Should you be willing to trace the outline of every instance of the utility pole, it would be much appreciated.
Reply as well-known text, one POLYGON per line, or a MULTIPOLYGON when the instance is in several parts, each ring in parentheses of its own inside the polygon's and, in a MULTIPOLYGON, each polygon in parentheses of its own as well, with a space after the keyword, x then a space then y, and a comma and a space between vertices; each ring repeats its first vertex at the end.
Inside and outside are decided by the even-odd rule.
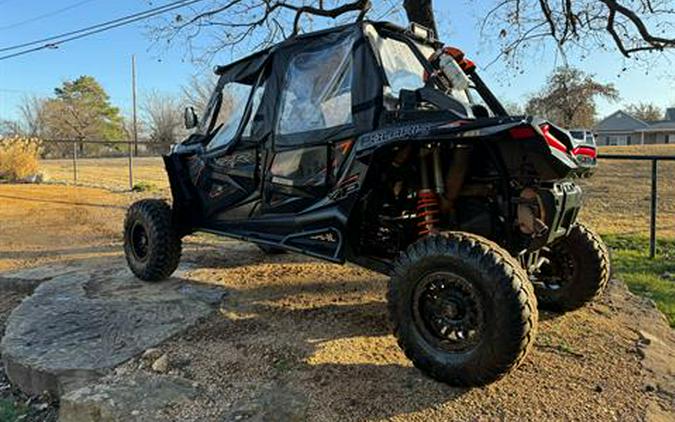
POLYGON ((133 130, 133 144, 134 148, 132 151, 132 140, 129 140, 128 145, 129 186, 130 191, 133 190, 134 183, 133 182, 133 154, 138 155, 137 123, 136 96, 136 83, 135 60, 135 55, 132 55, 131 59, 132 75, 132 86, 133 130))
POLYGON ((132 89, 133 125, 134 147, 134 155, 138 157, 138 146, 137 113, 136 88, 136 68, 135 53, 132 57, 132 89))

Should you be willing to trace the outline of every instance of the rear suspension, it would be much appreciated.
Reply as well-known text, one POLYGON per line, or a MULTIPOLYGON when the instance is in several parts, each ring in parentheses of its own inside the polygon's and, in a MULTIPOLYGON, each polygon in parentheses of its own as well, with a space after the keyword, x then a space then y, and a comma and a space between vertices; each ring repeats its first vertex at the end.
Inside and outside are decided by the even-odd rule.
POLYGON ((437 226, 440 221, 440 205, 438 197, 436 193, 427 189, 423 189, 418 192, 417 215, 419 220, 417 224, 418 228, 418 233, 420 237, 430 234, 437 230, 437 226))
POLYGON ((444 188, 443 183, 440 152, 440 148, 436 145, 423 148, 420 151, 420 164, 421 188, 417 193, 418 200, 416 209, 418 233, 420 237, 431 234, 437 231, 440 220, 441 209, 440 204, 439 195, 443 193, 444 188), (433 169, 433 182, 430 181, 428 167, 429 156, 431 158, 433 169))

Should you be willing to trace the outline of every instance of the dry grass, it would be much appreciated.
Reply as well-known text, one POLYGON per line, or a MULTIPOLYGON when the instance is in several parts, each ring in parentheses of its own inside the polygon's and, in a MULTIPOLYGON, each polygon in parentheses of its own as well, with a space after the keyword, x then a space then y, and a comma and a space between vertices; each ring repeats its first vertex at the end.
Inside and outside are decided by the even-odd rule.
MULTIPOLYGON (((601 160, 596 175, 581 182, 586 193, 585 206, 582 211, 581 218, 604 234, 647 235, 649 231, 651 179, 651 163, 647 161, 627 161, 601 160)), ((657 232, 659 237, 675 238, 675 184, 671 183, 675 176, 675 162, 659 162, 657 232)), ((601 148, 601 153, 622 154, 642 154, 675 155, 675 145, 607 147, 601 148)))
MULTIPOLYGON (((651 167, 649 162, 622 161, 610 161, 606 160, 601 162, 595 176, 581 182, 586 192, 586 205, 582 212, 582 219, 598 229, 602 234, 647 234, 649 227, 650 186, 651 167)), ((78 162, 79 171, 78 183, 88 186, 102 187, 113 190, 124 190, 129 188, 128 171, 128 162, 126 158, 114 158, 112 159, 83 159, 78 162)), ((675 238, 675 184, 671 183, 675 175, 675 162, 661 162, 659 174, 659 187, 658 230, 659 236, 675 238)), ((134 163, 134 183, 145 184, 168 195, 168 183, 161 158, 135 158, 134 163)), ((51 180, 69 183, 73 181, 72 160, 42 160, 41 165, 51 180)), ((675 155, 675 145, 659 145, 652 146, 602 147, 600 152, 618 154, 652 154, 675 155)))
MULTIPOLYGON (((129 190, 128 158, 89 158, 87 159, 78 159, 78 184, 90 187, 99 187, 115 191, 129 190)), ((159 190, 168 192, 168 183, 162 159, 158 157, 143 157, 133 159, 133 172, 134 184, 139 183, 149 184, 159 190)), ((73 183, 74 178, 73 171, 73 161, 69 159, 47 159, 40 162, 41 167, 52 182, 73 183)))
POLYGON ((20 180, 38 173, 39 167, 39 155, 41 146, 39 140, 16 137, 11 138, 0 138, 0 179, 4 178, 12 181, 16 180, 20 180))

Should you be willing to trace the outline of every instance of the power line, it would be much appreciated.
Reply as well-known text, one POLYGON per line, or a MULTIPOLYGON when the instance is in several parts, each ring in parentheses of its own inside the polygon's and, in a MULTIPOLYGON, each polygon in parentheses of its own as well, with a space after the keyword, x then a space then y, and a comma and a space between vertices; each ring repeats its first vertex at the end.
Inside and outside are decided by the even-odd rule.
POLYGON ((56 10, 40 15, 21 21, 8 25, 0 27, 0 30, 5 30, 15 28, 19 26, 37 21, 45 18, 53 16, 78 7, 91 2, 95 0, 83 0, 76 3, 57 10, 56 10))
POLYGON ((204 0, 180 0, 169 3, 165 5, 153 8, 140 12, 97 24, 76 30, 24 43, 8 47, 0 48, 0 52, 8 51, 30 46, 60 39, 61 38, 70 36, 123 22, 140 18, 144 19, 152 16, 192 4, 204 0))
POLYGON ((44 44, 39 46, 3 56, 0 56, 0 60, 4 60, 48 48, 56 48, 60 44, 75 40, 129 24, 165 13, 176 9, 184 7, 203 1, 204 0, 180 0, 158 7, 91 26, 77 30, 9 47, 0 48, 0 52, 8 51, 39 44, 44 44))

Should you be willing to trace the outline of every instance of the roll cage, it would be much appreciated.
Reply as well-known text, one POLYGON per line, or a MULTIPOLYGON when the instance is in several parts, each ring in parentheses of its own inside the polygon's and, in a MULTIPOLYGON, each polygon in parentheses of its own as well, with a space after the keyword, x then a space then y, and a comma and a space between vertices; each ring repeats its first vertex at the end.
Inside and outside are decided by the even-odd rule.
MULTIPOLYGON (((448 90, 434 75, 435 70, 421 49, 436 50, 443 44, 433 39, 419 37, 413 32, 390 23, 364 21, 335 28, 297 36, 228 65, 216 67, 215 72, 219 77, 216 87, 197 129, 183 144, 206 147, 217 132, 216 117, 221 109, 224 96, 223 89, 229 84, 237 83, 250 86, 244 109, 232 140, 223 146, 227 150, 242 142, 249 144, 259 144, 267 142, 276 150, 329 143, 370 132, 399 120, 402 114, 388 109, 385 104, 385 92, 390 84, 381 59, 381 52, 374 46, 373 37, 394 40, 405 44, 412 52, 424 69, 425 74, 431 75, 420 88, 420 100, 431 102, 445 94, 433 92, 448 90), (282 98, 289 69, 295 57, 300 54, 309 54, 313 51, 329 52, 344 40, 351 40, 351 99, 350 122, 335 126, 284 134, 277 130, 281 116, 282 98), (253 98, 264 83, 263 93, 256 110, 253 109, 253 98), (245 125, 250 122, 252 126, 244 136, 245 125)), ((470 75, 472 87, 495 116, 507 116, 505 109, 475 72, 470 75)), ((207 154, 222 154, 221 148, 208 148, 207 154)), ((473 118, 472 113, 460 114, 453 118, 473 118)))

